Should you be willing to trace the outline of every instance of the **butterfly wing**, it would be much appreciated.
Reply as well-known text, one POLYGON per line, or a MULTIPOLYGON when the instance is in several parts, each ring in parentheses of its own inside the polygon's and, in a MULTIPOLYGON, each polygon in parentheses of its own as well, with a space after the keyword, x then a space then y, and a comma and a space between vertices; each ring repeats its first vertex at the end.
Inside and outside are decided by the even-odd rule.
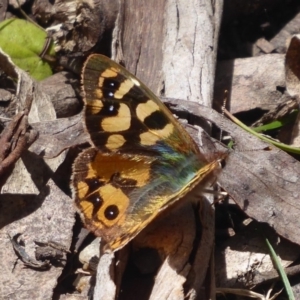
POLYGON ((114 250, 121 248, 136 235, 161 211, 182 197, 191 189, 200 183, 204 186, 213 179, 220 168, 220 164, 218 160, 208 163, 198 149, 195 143, 158 98, 143 84, 125 69, 109 59, 100 55, 93 55, 88 58, 83 70, 83 85, 85 96, 85 125, 94 147, 83 151, 75 161, 73 169, 73 180, 75 203, 87 228, 106 240, 110 248, 114 250))
POLYGON ((91 55, 85 64, 84 69, 82 82, 85 95, 84 99, 85 103, 85 122, 86 128, 90 136, 92 144, 102 152, 134 153, 149 152, 159 152, 159 150, 155 151, 153 146, 159 141, 164 141, 172 146, 175 151, 199 153, 198 148, 187 132, 182 128, 171 113, 159 99, 141 82, 133 75, 124 68, 103 55, 91 55))
POLYGON ((218 161, 212 162, 197 170, 194 164, 185 163, 186 167, 179 169, 173 168, 172 163, 163 165, 159 164, 155 158, 138 155, 103 154, 94 148, 89 148, 81 153, 74 164, 73 182, 76 206, 87 228, 104 239, 112 250, 120 249, 134 237, 164 209, 182 197, 190 190, 200 182, 204 188, 216 175, 221 166, 218 161))

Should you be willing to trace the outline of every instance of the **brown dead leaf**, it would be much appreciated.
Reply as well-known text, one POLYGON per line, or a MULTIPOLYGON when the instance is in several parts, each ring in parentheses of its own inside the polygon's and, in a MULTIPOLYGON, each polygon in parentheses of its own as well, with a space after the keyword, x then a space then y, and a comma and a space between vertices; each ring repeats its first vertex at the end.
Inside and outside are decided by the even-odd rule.
POLYGON ((69 72, 59 72, 39 82, 40 87, 43 93, 47 94, 55 109, 57 118, 64 118, 72 116, 79 111, 81 106, 77 95, 76 94, 76 90, 78 90, 80 85, 77 77, 73 74, 69 72))
POLYGON ((18 259, 13 249, 9 236, 13 236, 20 233, 25 241, 25 247, 26 251, 30 256, 35 257, 35 249, 36 245, 33 241, 39 241, 44 242, 53 241, 62 245, 66 248, 70 248, 75 213, 72 200, 67 196, 50 180, 38 196, 25 197, 22 195, 1 195, 0 207, 1 207, 0 246, 0 258, 2 269, 0 274, 1 290, 1 299, 52 299, 53 290, 57 283, 57 279, 63 270, 63 265, 59 267, 53 267, 46 272, 37 271, 29 268, 24 267, 23 262, 18 259))
POLYGON ((259 38, 256 42, 256 46, 265 53, 268 54, 274 51, 275 47, 268 41, 264 38, 259 38))
POLYGON ((4 175, 15 163, 19 159, 21 155, 28 147, 37 137, 38 133, 29 129, 27 115, 29 110, 27 109, 19 113, 9 122, 2 132, 0 136, 0 177, 4 175))
POLYGON ((277 254, 280 258, 281 265, 285 268, 295 261, 296 261, 299 256, 299 246, 285 239, 278 239, 276 232, 265 223, 260 223, 253 221, 234 236, 226 241, 216 249, 216 264, 219 268, 216 268, 216 278, 217 286, 222 287, 247 288, 259 283, 258 278, 262 279, 264 275, 274 269, 273 265, 265 240, 266 236, 274 248, 277 254))
POLYGON ((89 0, 67 2, 62 0, 57 0, 52 6, 43 4, 43 1, 35 1, 33 8, 33 15, 37 17, 41 23, 47 23, 48 27, 47 31, 51 33, 53 39, 56 45, 56 51, 62 50, 64 53, 87 52, 100 40, 105 30, 111 30, 115 22, 117 15, 118 1, 107 1, 99 0, 87 1, 89 0), (53 24, 49 24, 49 20, 53 20, 53 24))
MULTIPOLYGON (((12 171, 1 186, 0 203, 0 261, 3 271, 0 275, 1 289, 1 299, 52 299, 53 290, 63 269, 64 263, 59 266, 51 267, 48 271, 42 272, 25 267, 22 261, 18 260, 11 243, 10 237, 21 234, 25 244, 25 251, 31 257, 35 257, 36 244, 33 242, 56 242, 68 250, 71 244, 72 230, 75 219, 75 212, 72 199, 58 188, 52 179, 55 177, 55 172, 65 158, 65 152, 52 159, 45 159, 28 150, 22 153, 20 160, 16 162, 12 171)), ((22 111, 25 107, 30 107, 28 118, 29 122, 52 121, 56 119, 56 114, 51 101, 43 92, 40 85, 31 79, 27 73, 14 66, 6 55, 0 53, 1 70, 8 76, 15 78, 17 85, 16 97, 18 101, 16 104, 17 110, 22 111)), ((48 146, 53 140, 43 139, 48 146)))
POLYGON ((285 58, 285 66, 286 82, 286 86, 288 93, 292 96, 298 96, 299 98, 300 92, 299 84, 300 74, 300 59, 299 61, 300 56, 299 52, 300 46, 300 35, 297 35, 293 36, 290 42, 285 58))
POLYGON ((32 146, 28 149, 38 155, 41 155, 48 158, 53 158, 59 155, 63 151, 71 147, 78 145, 83 144, 89 141, 89 138, 83 128, 82 119, 82 114, 77 115, 69 118, 57 119, 53 121, 33 123, 32 127, 39 132, 39 137, 32 146))
POLYGON ((272 38, 270 41, 275 48, 277 53, 286 53, 288 48, 287 41, 292 38, 292 37, 295 33, 299 32, 300 20, 300 13, 297 11, 295 15, 290 19, 289 19, 287 23, 283 24, 281 24, 280 29, 272 38))
POLYGON ((225 90, 230 91, 230 112, 233 114, 240 112, 258 108, 265 110, 273 109, 280 103, 283 101, 281 99, 284 95, 276 88, 285 86, 284 63, 284 55, 278 54, 270 54, 262 56, 224 61, 219 62, 217 66, 214 97, 216 102, 221 106, 223 103, 225 90))
MULTIPOLYGON (((249 216, 258 221, 267 223, 276 230, 278 234, 299 245, 300 245, 300 221, 299 217, 300 211, 299 197, 300 175, 300 163, 291 156, 272 145, 270 151, 259 150, 249 151, 231 151, 226 163, 226 167, 220 175, 218 179, 219 183, 229 194, 244 212, 249 216)), ((184 106, 186 111, 193 112, 193 115, 200 116, 205 119, 214 123, 219 127, 230 133, 236 143, 237 148, 248 149, 265 149, 271 145, 260 140, 248 133, 213 110, 196 104, 184 103, 178 100, 173 100, 172 104, 184 106)))
MULTIPOLYGON (((25 72, 16 67, 9 59, 6 54, 0 53, 0 61, 2 61, 4 66, 3 70, 7 76, 17 79, 17 86, 16 97, 18 101, 16 104, 17 111, 21 111, 25 109, 30 109, 28 115, 28 120, 29 124, 34 122, 52 120, 56 119, 56 114, 52 103, 46 94, 42 92, 40 85, 36 82, 25 72)), ((34 190, 37 194, 36 185, 32 180, 24 163, 23 159, 19 159, 6 181, 1 188, 1 193, 20 193, 31 194, 34 190)), ((53 170, 57 168, 62 161, 56 160, 54 161, 48 161, 44 163, 45 167, 53 170)), ((32 168, 35 166, 40 170, 42 166, 36 166, 34 162, 34 156, 32 162, 27 161, 28 165, 32 168)), ((40 158, 36 157, 37 161, 40 158)))
MULTIPOLYGON (((298 101, 298 107, 299 109, 300 89, 300 54, 299 56, 300 50, 300 35, 295 35, 291 40, 286 55, 285 65, 286 79, 286 85, 288 93, 292 96, 296 97, 298 101)), ((292 145, 298 147, 300 146, 300 138, 299 134, 300 128, 300 113, 298 113, 298 116, 293 128, 291 131, 292 139, 292 145)))

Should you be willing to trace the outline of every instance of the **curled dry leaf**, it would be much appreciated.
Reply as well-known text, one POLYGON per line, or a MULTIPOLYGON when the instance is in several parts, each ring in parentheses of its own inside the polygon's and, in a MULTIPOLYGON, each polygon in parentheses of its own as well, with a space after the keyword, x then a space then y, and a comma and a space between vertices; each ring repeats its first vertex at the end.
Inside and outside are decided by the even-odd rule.
POLYGON ((28 110, 18 113, 2 132, 0 138, 0 177, 4 175, 16 162, 22 154, 28 147, 37 137, 38 133, 29 129, 28 126, 28 120, 27 116, 28 110))
POLYGON ((299 98, 300 92, 300 87, 299 83, 300 73, 300 65, 299 60, 300 56, 299 52, 300 46, 300 35, 297 35, 293 36, 290 42, 285 58, 285 65, 286 85, 288 93, 292 96, 298 96, 299 98))

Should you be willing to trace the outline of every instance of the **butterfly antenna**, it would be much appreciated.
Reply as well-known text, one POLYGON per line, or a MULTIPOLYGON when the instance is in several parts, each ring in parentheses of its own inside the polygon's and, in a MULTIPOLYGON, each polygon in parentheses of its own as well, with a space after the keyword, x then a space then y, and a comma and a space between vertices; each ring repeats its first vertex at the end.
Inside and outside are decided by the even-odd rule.
POLYGON ((221 141, 223 137, 223 119, 225 114, 226 106, 228 98, 228 90, 226 90, 225 89, 224 94, 223 104, 221 108, 221 113, 222 117, 220 129, 220 135, 219 140, 221 141))

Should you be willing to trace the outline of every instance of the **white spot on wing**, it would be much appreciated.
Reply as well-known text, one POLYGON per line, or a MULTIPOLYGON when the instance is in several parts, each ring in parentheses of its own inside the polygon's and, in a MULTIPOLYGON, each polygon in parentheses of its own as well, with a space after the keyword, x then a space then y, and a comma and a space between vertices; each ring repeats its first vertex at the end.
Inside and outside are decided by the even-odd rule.
POLYGON ((131 77, 131 81, 135 84, 133 85, 139 86, 140 86, 140 85, 139 81, 134 78, 131 77))

